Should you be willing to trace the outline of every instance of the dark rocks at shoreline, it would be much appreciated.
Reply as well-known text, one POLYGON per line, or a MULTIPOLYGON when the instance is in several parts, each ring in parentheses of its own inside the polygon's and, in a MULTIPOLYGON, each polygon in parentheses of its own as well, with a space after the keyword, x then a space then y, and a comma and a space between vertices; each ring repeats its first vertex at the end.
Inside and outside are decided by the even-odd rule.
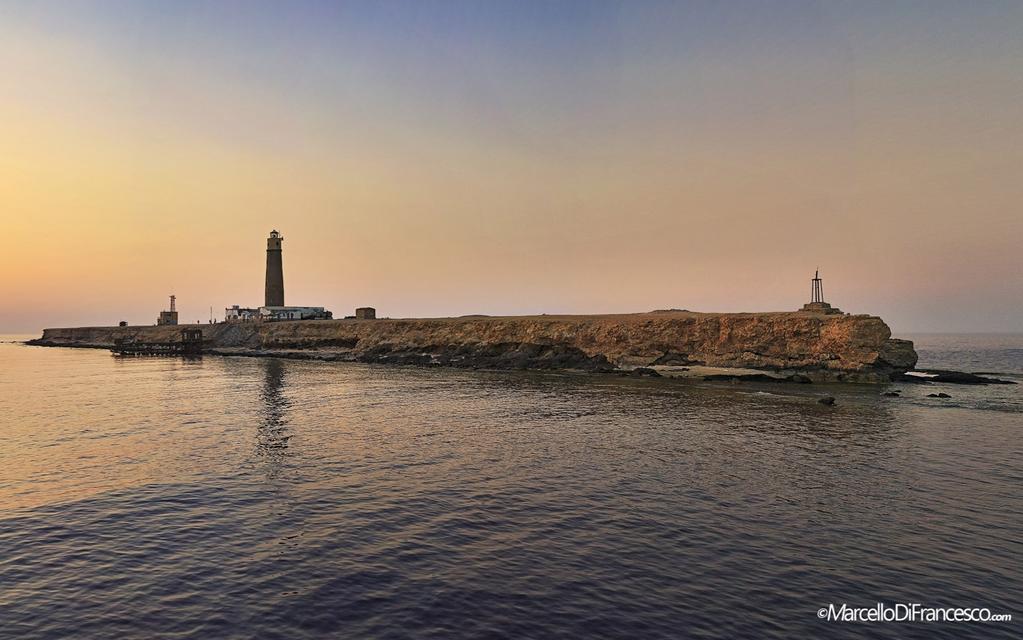
MULTIPOLYGON (((243 349, 212 349, 208 352, 213 355, 255 357, 264 357, 335 362, 358 362, 362 363, 413 366, 440 366, 471 369, 506 370, 577 370, 601 373, 618 371, 602 356, 588 356, 580 351, 557 346, 523 344, 519 345, 492 345, 487 347, 431 348, 427 351, 414 352, 390 349, 385 344, 362 353, 317 351, 313 350, 243 349)), ((652 373, 638 374, 657 378, 660 374, 650 369, 652 373)))
POLYGON ((767 374, 712 374, 703 376, 703 381, 714 382, 785 382, 784 378, 772 376, 767 374))
POLYGON ((683 365, 701 365, 705 363, 686 354, 682 354, 668 351, 651 362, 650 364, 655 366, 662 365, 676 366, 683 365))
POLYGON ((703 376, 703 381, 716 382, 760 382, 783 383, 809 384, 813 382, 810 377, 800 374, 793 374, 786 376, 777 376, 761 373, 738 373, 734 374, 728 373, 712 374, 703 376))
POLYGON ((114 345, 110 344, 82 343, 81 344, 75 343, 69 344, 64 342, 49 340, 41 338, 24 341, 23 344, 30 346, 48 347, 71 348, 100 349, 109 349, 114 345))
POLYGON ((928 369, 921 369, 916 372, 929 374, 925 377, 906 374, 901 374, 895 377, 894 381, 918 384, 941 383, 973 385, 985 385, 989 384, 1004 385, 1018 384, 1013 381, 983 376, 977 374, 950 370, 928 369))
POLYGON ((885 392, 881 395, 884 397, 901 397, 901 395, 899 391, 887 391, 889 392, 885 392))
POLYGON ((657 378, 664 377, 659 372, 651 368, 645 367, 637 367, 627 372, 622 372, 622 374, 631 377, 650 377, 657 378))
POLYGON ((936 377, 928 379, 934 382, 938 382, 958 384, 994 384, 1003 385, 1017 384, 1012 381, 969 373, 953 371, 937 370, 924 370, 925 373, 936 375, 936 377))
POLYGON ((927 394, 927 397, 938 398, 951 398, 952 396, 946 393, 942 392, 938 393, 935 393, 927 394))
POLYGON ((258 349, 238 349, 214 349, 204 352, 209 355, 239 357, 276 358, 294 360, 307 360, 327 362, 353 362, 354 359, 343 354, 328 352, 276 350, 258 349))
POLYGON ((395 349, 388 345, 378 345, 358 354, 355 359, 360 362, 371 363, 484 369, 537 370, 578 370, 596 372, 614 371, 615 367, 602 355, 590 356, 579 349, 562 345, 544 345, 528 343, 510 344, 499 343, 487 345, 431 346, 415 351, 395 349))
POLYGON ((836 399, 832 396, 826 396, 818 399, 818 403, 828 406, 832 406, 836 404, 836 399))

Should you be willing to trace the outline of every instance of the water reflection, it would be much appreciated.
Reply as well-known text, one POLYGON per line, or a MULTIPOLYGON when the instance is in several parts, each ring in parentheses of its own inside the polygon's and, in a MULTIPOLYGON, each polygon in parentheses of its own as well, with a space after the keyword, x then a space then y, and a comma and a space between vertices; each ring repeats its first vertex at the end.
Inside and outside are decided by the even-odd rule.
POLYGON ((260 396, 262 403, 262 420, 257 430, 255 449, 256 454, 262 462, 268 479, 273 479, 279 475, 285 461, 289 439, 287 414, 290 404, 284 392, 284 385, 287 373, 283 362, 275 358, 269 358, 262 363, 264 377, 263 386, 260 396))
MULTIPOLYGON (((427 369, 244 358, 207 358, 201 367, 155 358, 115 361, 101 352, 0 345, 0 459, 0 591, 6 626, 40 639, 123 633, 126 602, 134 606, 135 635, 321 637, 423 636, 443 631, 452 636, 590 637, 598 630, 608 637, 860 637, 862 627, 820 623, 811 612, 827 603, 915 602, 926 596, 940 604, 964 602, 1011 613, 1019 592, 1020 446, 1023 414, 953 407, 906 386, 902 398, 881 398, 876 388, 802 385, 722 385, 604 376, 427 369), (816 402, 825 391, 838 399, 830 408, 816 402)), ((917 638, 1014 638, 1010 626, 986 625, 921 626, 917 638)), ((966 403, 979 391, 961 388, 951 400, 966 403)))

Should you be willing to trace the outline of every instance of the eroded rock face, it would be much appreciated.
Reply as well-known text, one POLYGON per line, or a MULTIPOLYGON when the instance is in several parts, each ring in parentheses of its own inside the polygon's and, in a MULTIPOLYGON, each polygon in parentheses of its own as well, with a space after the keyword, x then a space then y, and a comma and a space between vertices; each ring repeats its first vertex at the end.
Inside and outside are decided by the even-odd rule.
MULTIPOLYGON (((917 358, 910 341, 891 339, 889 327, 878 317, 805 313, 705 314, 686 311, 602 316, 545 316, 375 320, 347 320, 201 325, 206 339, 219 352, 314 352, 325 359, 496 368, 564 368, 594 370, 672 365, 699 365, 804 372, 814 380, 878 381, 914 367, 917 358)), ((144 327, 46 329, 38 344, 65 346, 111 346, 118 337, 155 341, 175 340, 183 327, 144 327)))
POLYGON ((890 338, 883 343, 879 353, 879 361, 897 371, 907 371, 913 369, 917 363, 918 357, 914 349, 913 342, 908 340, 890 338))

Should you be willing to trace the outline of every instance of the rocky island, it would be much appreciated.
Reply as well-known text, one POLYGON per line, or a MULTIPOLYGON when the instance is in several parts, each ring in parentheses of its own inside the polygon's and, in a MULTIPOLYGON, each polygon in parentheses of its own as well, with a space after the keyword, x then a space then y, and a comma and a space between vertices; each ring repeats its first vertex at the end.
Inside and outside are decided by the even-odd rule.
POLYGON ((421 319, 376 319, 374 308, 357 308, 356 316, 336 321, 324 307, 285 306, 282 260, 282 235, 275 228, 267 238, 264 306, 254 309, 235 305, 225 310, 225 323, 179 325, 173 294, 169 310, 160 313, 156 326, 130 326, 45 329, 42 337, 29 343, 44 346, 118 348, 121 353, 166 352, 195 352, 242 356, 267 356, 340 361, 501 369, 566 369, 659 376, 811 382, 888 382, 912 369, 918 360, 911 341, 892 339, 889 327, 877 316, 847 314, 825 302, 819 273, 814 273, 811 300, 796 312, 742 313, 700 313, 674 309, 643 313, 608 315, 473 316, 421 319))
MULTIPOLYGON (((760 372, 772 378, 814 382, 885 382, 913 368, 918 358, 910 341, 893 339, 889 328, 880 317, 807 311, 764 313, 697 313, 682 310, 616 315, 556 315, 500 317, 474 316, 461 318, 239 322, 186 326, 201 329, 206 353, 225 355, 271 356, 342 361, 503 369, 571 369, 591 371, 651 370, 659 374, 692 377, 693 373, 714 373, 708 368, 760 372)), ((179 339, 183 326, 48 328, 32 345, 108 348, 123 340, 167 342, 179 339)))

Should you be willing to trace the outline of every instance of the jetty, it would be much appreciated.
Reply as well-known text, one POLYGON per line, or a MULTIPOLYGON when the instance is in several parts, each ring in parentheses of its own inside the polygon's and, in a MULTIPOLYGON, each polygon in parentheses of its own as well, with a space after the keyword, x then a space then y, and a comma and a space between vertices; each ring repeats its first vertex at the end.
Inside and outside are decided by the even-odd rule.
POLYGON ((118 356, 181 356, 194 357, 203 355, 204 343, 202 328, 183 328, 178 340, 147 340, 134 337, 124 337, 115 339, 110 351, 118 356))

